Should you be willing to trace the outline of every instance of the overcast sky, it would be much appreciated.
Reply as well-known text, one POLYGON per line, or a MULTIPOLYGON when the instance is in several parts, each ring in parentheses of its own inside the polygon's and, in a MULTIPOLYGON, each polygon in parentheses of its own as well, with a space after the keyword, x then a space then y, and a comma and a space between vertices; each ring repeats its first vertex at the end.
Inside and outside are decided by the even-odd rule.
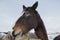
POLYGON ((0 32, 7 31, 13 30, 12 29, 12 28, 14 25, 16 21, 22 14, 22 5, 24 5, 28 7, 28 6, 32 6, 36 1, 38 1, 39 4, 38 5, 37 10, 41 17, 44 22, 46 28, 48 33, 51 32, 60 32, 60 0, 4 0, 0 0, 0 32))

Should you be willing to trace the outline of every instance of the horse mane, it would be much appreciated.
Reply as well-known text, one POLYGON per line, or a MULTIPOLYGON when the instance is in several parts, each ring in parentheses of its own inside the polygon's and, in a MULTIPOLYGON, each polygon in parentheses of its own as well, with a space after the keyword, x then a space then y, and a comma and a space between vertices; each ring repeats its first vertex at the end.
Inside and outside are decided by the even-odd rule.
POLYGON ((48 40, 47 32, 44 24, 43 21, 37 11, 35 11, 35 14, 39 16, 37 16, 38 20, 38 24, 36 28, 35 29, 35 33, 37 36, 39 38, 43 40, 48 40))

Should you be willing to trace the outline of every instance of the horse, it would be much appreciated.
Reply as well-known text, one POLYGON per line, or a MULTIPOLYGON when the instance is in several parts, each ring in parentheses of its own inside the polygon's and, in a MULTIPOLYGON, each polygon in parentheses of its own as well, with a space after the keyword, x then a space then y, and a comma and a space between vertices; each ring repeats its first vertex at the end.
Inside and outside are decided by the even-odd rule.
POLYGON ((44 24, 41 18, 36 9, 38 5, 38 1, 36 2, 32 5, 33 6, 27 7, 24 5, 23 6, 23 12, 22 10, 23 15, 20 17, 18 19, 15 24, 13 28, 13 32, 12 33, 14 37, 20 34, 23 34, 20 36, 22 36, 27 33, 32 29, 36 30, 35 31, 36 36, 37 34, 38 39, 47 40, 48 40, 47 32, 44 24))
POLYGON ((54 40, 60 40, 60 35, 59 35, 55 37, 54 40))

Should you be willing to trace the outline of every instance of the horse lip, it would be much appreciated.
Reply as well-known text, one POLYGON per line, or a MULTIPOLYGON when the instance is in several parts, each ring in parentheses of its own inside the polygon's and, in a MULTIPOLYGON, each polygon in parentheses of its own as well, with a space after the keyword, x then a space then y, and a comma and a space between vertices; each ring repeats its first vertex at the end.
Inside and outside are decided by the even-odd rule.
POLYGON ((22 36, 22 32, 20 32, 16 34, 15 35, 13 30, 12 34, 14 38, 15 37, 19 35, 22 36))
POLYGON ((18 32, 20 33, 16 34, 17 37, 19 35, 22 36, 22 32, 18 32))

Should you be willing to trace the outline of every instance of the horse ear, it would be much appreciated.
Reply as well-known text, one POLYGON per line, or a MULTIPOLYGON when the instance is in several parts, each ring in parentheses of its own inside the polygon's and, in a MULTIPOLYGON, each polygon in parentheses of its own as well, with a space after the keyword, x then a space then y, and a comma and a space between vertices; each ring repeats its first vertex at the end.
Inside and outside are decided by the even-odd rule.
POLYGON ((24 4, 23 7, 24 10, 26 8, 24 4))
POLYGON ((32 8, 35 10, 36 9, 38 5, 38 1, 34 4, 33 4, 32 8))

